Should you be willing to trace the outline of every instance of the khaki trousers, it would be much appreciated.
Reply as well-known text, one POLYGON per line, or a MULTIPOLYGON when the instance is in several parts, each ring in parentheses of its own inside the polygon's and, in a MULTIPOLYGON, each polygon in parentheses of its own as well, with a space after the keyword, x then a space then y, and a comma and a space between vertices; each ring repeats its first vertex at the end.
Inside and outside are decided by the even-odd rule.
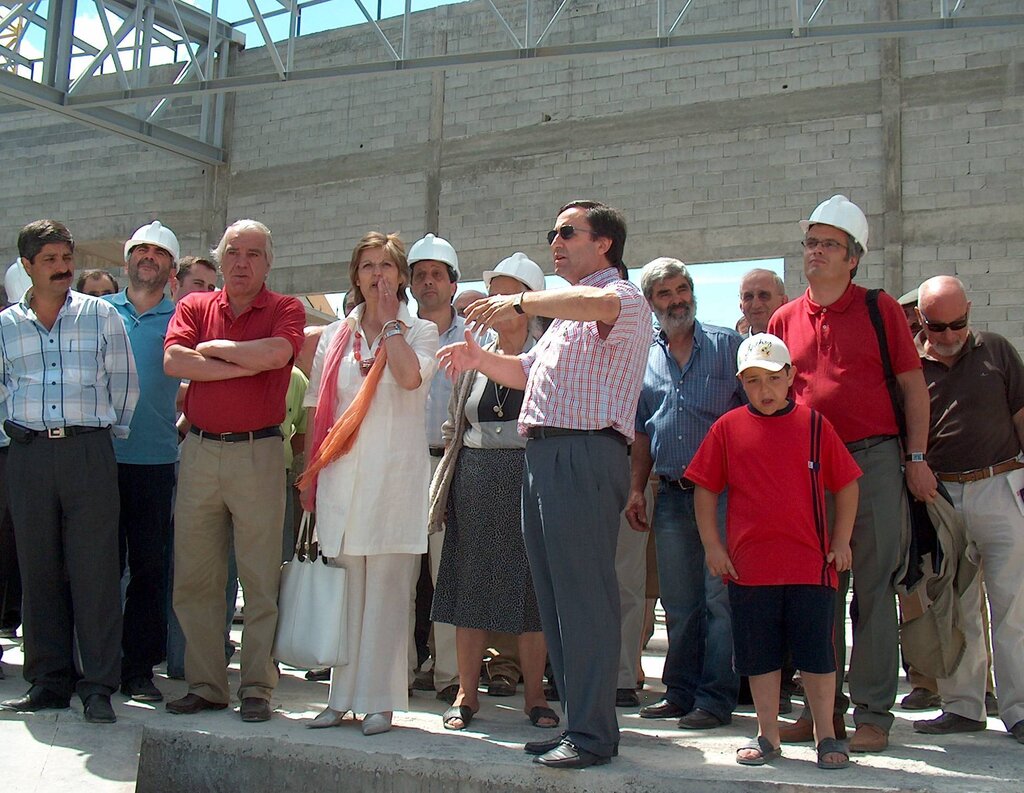
POLYGON ((224 601, 229 543, 233 535, 239 578, 245 598, 245 617, 242 638, 240 699, 250 697, 269 699, 277 683, 278 673, 271 655, 278 617, 277 600, 280 574, 285 475, 282 439, 276 436, 249 442, 223 443, 189 434, 183 444, 175 509, 174 576, 173 605, 186 640, 185 675, 191 692, 217 704, 230 701, 223 643, 224 601))

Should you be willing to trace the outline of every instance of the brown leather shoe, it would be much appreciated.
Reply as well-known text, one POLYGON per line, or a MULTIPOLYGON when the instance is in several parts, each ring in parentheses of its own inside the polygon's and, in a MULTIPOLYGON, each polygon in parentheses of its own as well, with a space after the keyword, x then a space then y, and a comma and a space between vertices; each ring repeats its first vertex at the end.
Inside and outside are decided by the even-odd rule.
POLYGON ((269 701, 267 699, 255 697, 246 697, 241 700, 239 712, 242 721, 247 722, 264 722, 270 720, 271 716, 271 710, 269 701))
POLYGON ((860 753, 883 752, 888 746, 888 733, 882 728, 873 724, 865 723, 857 726, 849 745, 850 751, 860 753))
MULTIPOLYGON (((810 719, 800 718, 793 724, 779 722, 780 741, 784 743, 814 742, 814 736, 813 723, 810 719)), ((833 714, 833 726, 836 738, 840 740, 845 739, 847 734, 843 714, 833 714)))
POLYGON ((227 703, 218 703, 210 701, 194 693, 191 693, 179 699, 167 702, 165 706, 167 711, 176 714, 189 715, 208 710, 222 710, 227 707, 227 703))

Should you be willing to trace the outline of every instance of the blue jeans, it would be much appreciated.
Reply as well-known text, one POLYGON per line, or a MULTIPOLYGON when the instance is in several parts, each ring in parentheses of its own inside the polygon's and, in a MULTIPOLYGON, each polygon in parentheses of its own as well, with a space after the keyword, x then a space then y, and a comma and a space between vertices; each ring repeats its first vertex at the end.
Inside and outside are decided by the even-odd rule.
MULTIPOLYGON (((711 713, 724 723, 729 723, 737 701, 739 681, 733 666, 733 641, 727 588, 720 577, 712 576, 706 566, 703 547, 699 539, 694 510, 694 493, 661 483, 653 517, 659 575, 660 597, 667 617, 668 649, 662 679, 667 688, 666 699, 686 711, 698 708, 711 713)), ((719 500, 718 519, 720 531, 724 539, 726 501, 723 496, 719 500)))

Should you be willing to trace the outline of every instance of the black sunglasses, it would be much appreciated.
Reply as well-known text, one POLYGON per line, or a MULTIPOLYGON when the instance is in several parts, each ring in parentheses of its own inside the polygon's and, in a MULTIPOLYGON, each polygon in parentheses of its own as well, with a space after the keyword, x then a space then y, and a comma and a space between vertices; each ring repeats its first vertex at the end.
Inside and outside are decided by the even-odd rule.
POLYGON ((967 313, 961 318, 948 323, 940 322, 933 322, 927 319, 923 312, 921 312, 921 317, 928 330, 936 333, 940 333, 948 330, 958 331, 967 327, 969 321, 967 313))
POLYGON ((590 229, 577 228, 569 224, 565 224, 558 228, 547 232, 547 241, 550 246, 557 236, 565 240, 570 239, 580 232, 586 232, 598 237, 597 233, 590 229))

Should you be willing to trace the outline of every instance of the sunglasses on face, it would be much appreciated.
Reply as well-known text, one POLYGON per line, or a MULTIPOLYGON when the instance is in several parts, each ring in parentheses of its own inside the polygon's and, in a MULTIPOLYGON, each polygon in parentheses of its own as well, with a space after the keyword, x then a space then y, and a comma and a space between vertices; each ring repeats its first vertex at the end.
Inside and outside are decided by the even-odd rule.
POLYGON ((547 241, 550 246, 558 236, 565 240, 573 238, 577 233, 584 232, 597 236, 596 232, 589 229, 577 228, 569 224, 565 224, 558 228, 547 232, 547 241))
POLYGON ((948 323, 942 322, 932 322, 921 312, 921 319, 928 330, 936 333, 940 333, 949 330, 958 331, 964 329, 968 324, 968 313, 961 318, 948 323))

